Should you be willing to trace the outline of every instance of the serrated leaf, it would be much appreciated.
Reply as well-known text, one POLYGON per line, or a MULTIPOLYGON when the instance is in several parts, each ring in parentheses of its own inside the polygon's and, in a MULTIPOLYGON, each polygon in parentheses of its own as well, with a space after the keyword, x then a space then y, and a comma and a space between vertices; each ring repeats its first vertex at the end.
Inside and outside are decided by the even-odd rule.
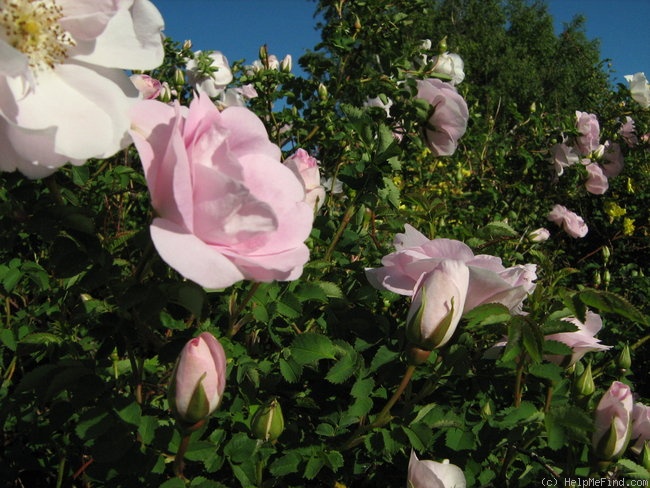
POLYGON ((587 289, 579 292, 578 296, 581 302, 588 306, 596 309, 602 312, 606 312, 615 313, 621 316, 642 324, 648 324, 648 318, 624 298, 611 292, 591 289, 587 289))
POLYGON ((342 383, 352 376, 355 373, 357 364, 357 354, 353 352, 343 354, 327 373, 326 380, 334 384, 338 384, 342 383))
POLYGON ((62 343, 62 339, 54 334, 46 332, 36 332, 28 335, 22 338, 19 342, 22 344, 46 345, 53 344, 58 344, 62 343))
POLYGON ((475 308, 463 315, 463 318, 467 320, 467 327, 470 328, 507 322, 511 317, 510 311, 504 305, 497 303, 488 303, 475 308))
POLYGON ((280 371, 283 377, 287 382, 292 383, 296 383, 299 379, 302 373, 302 366, 298 364, 290 358, 287 360, 280 358, 279 363, 280 367, 280 371))
POLYGON ((288 453, 275 460, 269 467, 269 471, 273 476, 278 477, 284 476, 288 474, 295 473, 298 471, 298 467, 302 460, 302 456, 296 452, 288 452, 288 453))
POLYGON ((390 350, 387 346, 383 345, 378 348, 378 349, 373 358, 370 365, 370 372, 375 372, 382 366, 391 362, 399 358, 399 353, 395 351, 390 350))
POLYGON ((550 380, 554 382, 560 382, 562 379, 562 375, 563 369, 557 365, 552 363, 540 363, 536 364, 532 364, 529 369, 529 373, 534 376, 540 378, 550 380))
POLYGON ((620 459, 617 463, 618 465, 623 467, 626 475, 636 479, 646 480, 650 480, 650 472, 644 467, 628 459, 620 459))
POLYGON ((472 433, 458 428, 452 428, 447 431, 445 439, 446 446, 456 451, 467 450, 471 450, 476 448, 476 439, 472 433))
POLYGON ((311 364, 323 359, 335 359, 334 350, 334 345, 330 339, 323 335, 315 333, 304 333, 295 337, 290 348, 291 356, 296 362, 299 365, 311 364))
POLYGON ((505 236, 503 237, 511 236, 515 236, 519 235, 508 223, 501 221, 495 221, 489 223, 485 226, 485 230, 487 230, 491 236, 498 237, 505 236))

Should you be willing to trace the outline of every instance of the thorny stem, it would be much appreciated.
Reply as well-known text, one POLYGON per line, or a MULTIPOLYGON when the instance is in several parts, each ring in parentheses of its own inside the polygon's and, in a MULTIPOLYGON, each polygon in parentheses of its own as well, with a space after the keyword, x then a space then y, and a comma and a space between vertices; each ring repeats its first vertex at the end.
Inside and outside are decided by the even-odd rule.
POLYGON ((231 314, 229 322, 229 326, 227 334, 228 337, 231 338, 236 334, 243 323, 237 320, 238 317, 255 294, 259 288, 262 282, 254 282, 249 290, 235 310, 231 314))
POLYGON ((521 404, 523 392, 522 393, 523 386, 523 382, 524 362, 522 359, 518 364, 516 373, 514 391, 514 406, 518 408, 521 404))
POLYGON ((383 408, 376 417, 374 421, 367 425, 358 427, 354 434, 352 436, 341 449, 343 451, 354 447, 362 442, 365 434, 371 430, 384 425, 391 420, 390 410, 402 395, 409 383, 415 370, 416 366, 414 365, 409 365, 402 379, 400 384, 395 392, 383 408))

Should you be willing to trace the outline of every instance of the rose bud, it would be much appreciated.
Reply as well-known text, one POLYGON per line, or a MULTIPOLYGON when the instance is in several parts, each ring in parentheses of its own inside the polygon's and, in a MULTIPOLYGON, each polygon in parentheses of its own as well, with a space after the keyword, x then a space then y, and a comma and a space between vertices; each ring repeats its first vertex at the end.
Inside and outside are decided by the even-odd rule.
POLYGON ((221 401, 225 387, 226 359, 224 349, 214 336, 207 332, 203 332, 198 336, 190 340, 184 347, 180 354, 174 369, 168 392, 169 405, 174 415, 179 422, 191 426, 205 419, 215 411, 221 401))
POLYGON ((444 346, 452 336, 462 315, 469 285, 469 269, 463 262, 454 260, 442 260, 435 269, 424 275, 416 286, 416 290, 407 317, 407 337, 411 343, 425 350, 431 350, 444 346))
POLYGON ((408 470, 408 477, 407 486, 414 488, 428 488, 432 487, 441 488, 466 488, 466 479, 461 469, 445 460, 441 463, 430 460, 419 460, 412 450, 408 470))
POLYGON ((602 397, 596 409, 595 416, 595 429, 592 439, 592 444, 595 454, 602 460, 611 460, 618 457, 625 451, 631 435, 631 427, 633 408, 633 399, 630 387, 618 381, 614 381, 607 392, 602 397))
POLYGON ((281 407, 277 399, 274 399, 266 405, 260 407, 256 412, 251 422, 251 430, 255 437, 261 440, 274 442, 281 435, 284 430, 284 420, 281 407))

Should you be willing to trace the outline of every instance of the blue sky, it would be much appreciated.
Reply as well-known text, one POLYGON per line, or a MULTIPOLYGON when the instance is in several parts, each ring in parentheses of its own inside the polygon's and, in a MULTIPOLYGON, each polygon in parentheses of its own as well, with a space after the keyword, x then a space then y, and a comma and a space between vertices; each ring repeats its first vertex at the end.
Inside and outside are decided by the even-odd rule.
MULTIPOLYGON (((316 22, 313 17, 316 3, 310 0, 152 0, 162 13, 166 24, 166 34, 176 40, 191 39, 196 49, 219 50, 231 61, 244 59, 249 63, 256 59, 260 44, 269 45, 269 53, 274 54, 280 59, 290 53, 296 61, 306 50, 314 47, 320 40, 319 32, 315 30, 316 22)), ((587 18, 586 29, 589 39, 597 38, 601 40, 601 56, 611 60, 614 82, 624 82, 623 75, 643 71, 650 77, 650 0, 547 0, 558 31, 577 14, 583 14, 587 18)))

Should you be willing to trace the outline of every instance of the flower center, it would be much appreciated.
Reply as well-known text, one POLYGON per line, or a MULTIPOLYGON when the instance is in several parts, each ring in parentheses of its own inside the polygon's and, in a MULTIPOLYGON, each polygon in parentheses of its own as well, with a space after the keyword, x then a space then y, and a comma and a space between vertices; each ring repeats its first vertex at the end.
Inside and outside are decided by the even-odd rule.
POLYGON ((52 69, 66 59, 68 49, 76 44, 68 32, 63 29, 58 21, 63 17, 62 8, 52 0, 0 0, 1 9, 0 18, 0 37, 3 28, 7 43, 27 56, 29 60, 29 65, 34 71, 52 69))

